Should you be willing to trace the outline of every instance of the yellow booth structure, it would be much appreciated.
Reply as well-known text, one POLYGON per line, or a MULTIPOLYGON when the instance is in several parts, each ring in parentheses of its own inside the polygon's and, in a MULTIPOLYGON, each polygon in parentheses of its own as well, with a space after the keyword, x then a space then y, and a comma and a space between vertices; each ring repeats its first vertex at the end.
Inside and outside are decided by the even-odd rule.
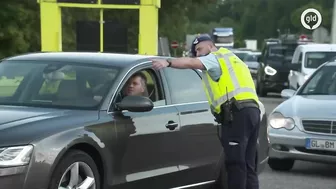
POLYGON ((53 52, 62 51, 62 7, 73 8, 96 9, 100 9, 100 52, 103 52, 104 46, 103 40, 104 14, 104 9, 139 9, 139 33, 138 54, 157 55, 158 51, 158 10, 160 7, 160 0, 38 0, 40 7, 41 31, 41 51, 49 51, 53 52), (118 1, 118 4, 113 3, 118 1))

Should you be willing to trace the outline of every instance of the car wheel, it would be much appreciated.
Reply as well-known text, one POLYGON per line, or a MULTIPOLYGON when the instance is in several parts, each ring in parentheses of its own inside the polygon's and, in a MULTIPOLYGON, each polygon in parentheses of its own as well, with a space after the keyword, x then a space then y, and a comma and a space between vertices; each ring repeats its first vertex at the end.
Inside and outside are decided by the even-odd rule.
POLYGON ((56 167, 52 177, 49 189, 64 189, 75 188, 96 189, 100 189, 100 177, 98 169, 94 161, 87 153, 77 150, 72 150, 67 153, 56 167))
POLYGON ((281 159, 269 158, 268 163, 271 168, 271 169, 279 171, 288 171, 292 169, 294 165, 294 162, 296 161, 289 159, 281 159))

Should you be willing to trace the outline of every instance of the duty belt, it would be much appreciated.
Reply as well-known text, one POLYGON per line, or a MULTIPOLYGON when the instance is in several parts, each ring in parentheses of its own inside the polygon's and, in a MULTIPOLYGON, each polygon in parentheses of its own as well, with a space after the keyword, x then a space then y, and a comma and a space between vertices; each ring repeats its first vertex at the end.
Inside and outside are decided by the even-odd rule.
POLYGON ((237 100, 235 105, 238 110, 240 110, 244 108, 259 108, 259 104, 254 100, 239 100, 238 102, 237 100))

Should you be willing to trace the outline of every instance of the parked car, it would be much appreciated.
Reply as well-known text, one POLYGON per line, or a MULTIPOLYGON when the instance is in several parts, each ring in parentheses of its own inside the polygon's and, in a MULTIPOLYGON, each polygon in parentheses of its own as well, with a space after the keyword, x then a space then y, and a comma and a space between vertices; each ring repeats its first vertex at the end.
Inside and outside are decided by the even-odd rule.
POLYGON ((289 170, 293 167, 295 160, 300 160, 327 163, 336 163, 336 158, 335 154, 336 148, 336 116, 335 112, 336 102, 336 61, 326 63, 319 67, 303 85, 296 91, 290 89, 286 89, 281 92, 282 97, 289 98, 273 110, 269 117, 269 136, 271 144, 268 163, 273 170, 289 170))
POLYGON ((252 52, 251 50, 247 50, 235 49, 230 50, 239 58, 242 60, 244 60, 248 55, 248 54, 252 52))
MULTIPOLYGON (((158 71, 153 71, 150 56, 98 53, 35 53, 7 58, 1 61, 0 68, 0 184, 3 189, 36 189, 87 188, 94 189, 111 188, 118 189, 141 188, 187 188, 204 185, 225 184, 225 180, 219 180, 225 168, 222 164, 223 155, 217 132, 218 126, 211 114, 202 86, 200 74, 197 70, 183 70, 168 68, 158 71), (146 76, 148 96, 123 96, 121 92, 130 77, 140 72, 146 76)), ((265 110, 261 103, 262 116, 258 152, 258 173, 263 170, 268 158, 268 146, 265 110)))
POLYGON ((260 62, 259 64, 258 60, 261 55, 261 52, 250 52, 243 60, 244 62, 248 67, 250 71, 250 72, 255 84, 256 89, 257 87, 257 85, 258 71, 260 67, 260 62))
POLYGON ((290 70, 291 61, 295 50, 299 44, 295 39, 294 41, 278 42, 278 43, 274 41, 270 42, 266 39, 264 45, 262 52, 262 56, 259 59, 260 66, 258 71, 257 88, 258 95, 263 96, 267 96, 267 94, 271 92, 280 93, 284 89, 288 89, 289 87, 288 81, 288 77, 290 70))
POLYGON ((295 50, 291 64, 294 64, 298 69, 291 69, 288 77, 289 83, 289 88, 296 90, 301 86, 318 67, 332 58, 336 56, 336 44, 307 44, 303 45, 299 45, 295 50))

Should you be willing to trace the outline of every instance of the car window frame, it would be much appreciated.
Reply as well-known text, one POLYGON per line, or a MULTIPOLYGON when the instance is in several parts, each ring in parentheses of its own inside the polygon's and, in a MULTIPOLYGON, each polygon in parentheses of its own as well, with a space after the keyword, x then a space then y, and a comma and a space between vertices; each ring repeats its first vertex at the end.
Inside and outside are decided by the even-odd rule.
POLYGON ((112 95, 109 99, 109 101, 107 105, 107 114, 115 113, 117 111, 113 105, 116 101, 118 96, 118 94, 122 89, 130 77, 134 74, 140 71, 147 70, 151 70, 154 76, 158 81, 155 83, 160 85, 158 86, 159 92, 160 90, 163 96, 166 101, 165 105, 158 106, 154 106, 154 108, 165 106, 169 105, 170 99, 166 92, 166 89, 163 82, 162 81, 162 77, 159 73, 159 72, 152 69, 151 65, 151 61, 145 61, 140 63, 129 68, 119 81, 116 87, 112 87, 111 90, 114 90, 112 95))

